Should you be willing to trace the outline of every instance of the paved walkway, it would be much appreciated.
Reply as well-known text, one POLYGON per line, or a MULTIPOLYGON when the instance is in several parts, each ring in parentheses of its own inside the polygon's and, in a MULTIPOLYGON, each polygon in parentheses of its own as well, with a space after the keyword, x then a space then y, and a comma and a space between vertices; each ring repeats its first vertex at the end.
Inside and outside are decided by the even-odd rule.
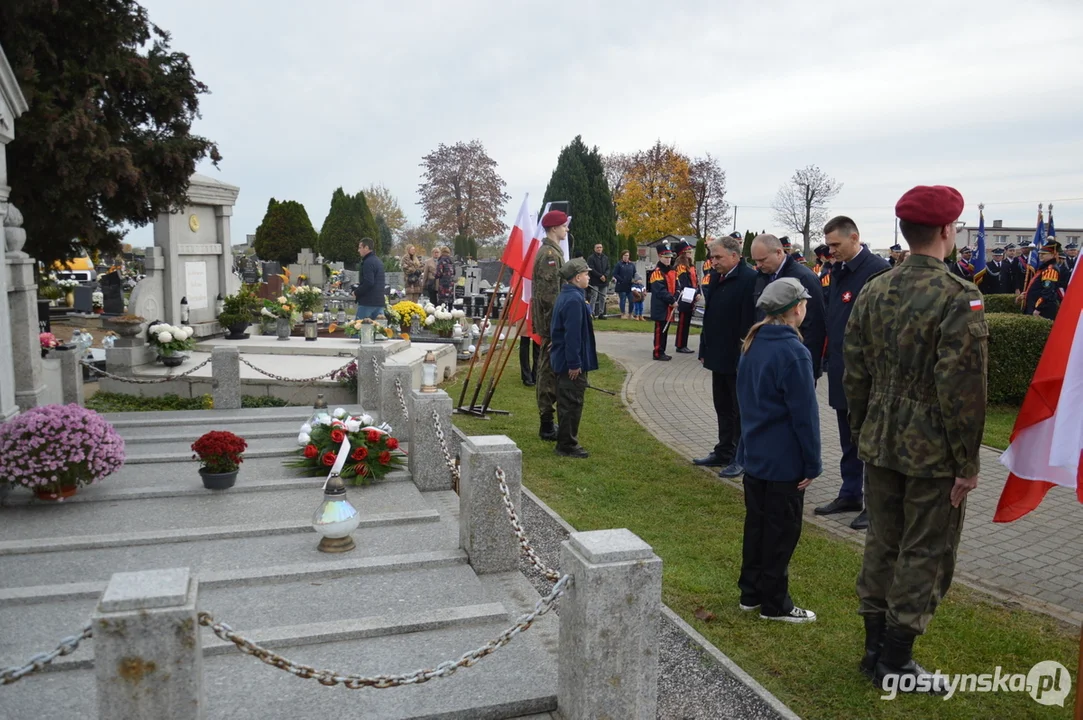
MULTIPOLYGON (((970 493, 956 575, 958 580, 997 596, 1022 603, 1079 625, 1083 617, 1083 509, 1070 491, 1054 487, 1037 510, 1010 524, 996 524, 991 521, 1008 471, 998 462, 999 451, 982 448, 979 487, 970 493)), ((598 332, 598 349, 623 365, 630 373, 625 389, 630 411, 652 434, 689 458, 706 456, 717 441, 717 425, 712 403, 710 373, 701 368, 695 354, 675 354, 672 362, 652 362, 650 334, 598 332)), ((813 515, 813 508, 834 499, 841 484, 839 443, 835 411, 828 406, 826 376, 818 387, 824 472, 807 490, 805 509, 806 520, 862 544, 865 533, 848 527, 856 512, 823 517, 813 515)), ((689 344, 698 346, 697 338, 689 344)))

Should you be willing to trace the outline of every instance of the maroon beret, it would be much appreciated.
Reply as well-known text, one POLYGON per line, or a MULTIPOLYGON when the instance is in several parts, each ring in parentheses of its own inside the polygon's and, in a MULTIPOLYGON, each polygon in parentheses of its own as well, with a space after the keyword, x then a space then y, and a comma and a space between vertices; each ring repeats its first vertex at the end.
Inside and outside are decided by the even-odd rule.
POLYGON ((563 225, 568 222, 568 217, 566 213, 556 210, 551 210, 542 217, 542 226, 546 229, 563 225))
POLYGON ((896 214, 899 219, 926 226, 939 227, 955 222, 962 214, 964 207, 963 197, 956 189, 946 186, 916 186, 904 194, 896 204, 896 214))

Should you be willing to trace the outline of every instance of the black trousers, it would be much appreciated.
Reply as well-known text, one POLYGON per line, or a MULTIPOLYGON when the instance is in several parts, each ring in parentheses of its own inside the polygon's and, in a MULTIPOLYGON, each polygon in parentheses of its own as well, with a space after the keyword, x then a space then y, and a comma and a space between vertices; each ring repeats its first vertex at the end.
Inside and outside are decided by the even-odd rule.
POLYGON ((656 359, 664 355, 668 344, 668 322, 655 321, 654 336, 654 344, 653 357, 656 359))
POLYGON ((676 332, 675 343, 675 348, 687 348, 692 316, 694 313, 694 307, 687 310, 682 309, 678 311, 678 320, 676 332))
POLYGON ((578 434, 588 381, 586 372, 582 372, 574 380, 569 377, 568 373, 564 372, 556 376, 557 390, 557 416, 559 420, 557 434, 557 449, 564 450, 572 450, 579 447, 578 434))
POLYGON ((528 337, 520 338, 519 357, 521 372, 521 379, 524 384, 535 382, 534 377, 538 359, 539 346, 528 337))
POLYGON ((746 473, 744 477, 744 496, 746 512, 744 531, 742 568, 738 583, 741 593, 740 603, 749 606, 761 605, 761 615, 778 616, 787 614, 795 607, 788 591, 788 566, 801 534, 804 491, 796 489, 799 481, 780 482, 758 479, 746 473))
POLYGON ((713 451, 715 455, 727 464, 734 461, 736 450, 741 434, 741 426, 736 386, 737 375, 717 372, 712 372, 712 392, 718 427, 718 442, 713 451))

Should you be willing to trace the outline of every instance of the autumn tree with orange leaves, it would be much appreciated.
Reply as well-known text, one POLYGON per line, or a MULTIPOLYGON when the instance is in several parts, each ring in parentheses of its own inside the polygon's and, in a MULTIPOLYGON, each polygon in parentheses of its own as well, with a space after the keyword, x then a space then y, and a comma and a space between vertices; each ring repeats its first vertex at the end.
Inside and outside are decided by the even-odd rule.
POLYGON ((626 236, 634 236, 639 242, 655 240, 668 234, 691 235, 694 229, 692 222, 696 208, 696 200, 691 188, 691 160, 673 146, 664 144, 659 140, 650 149, 632 154, 628 159, 615 201, 618 217, 617 231, 626 236))

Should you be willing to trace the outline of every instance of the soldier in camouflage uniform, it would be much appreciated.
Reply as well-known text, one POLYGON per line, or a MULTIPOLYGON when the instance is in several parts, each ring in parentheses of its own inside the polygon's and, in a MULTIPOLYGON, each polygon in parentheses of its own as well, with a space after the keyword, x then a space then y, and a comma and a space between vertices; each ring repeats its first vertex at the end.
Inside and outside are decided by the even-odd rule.
MULTIPOLYGON (((910 258, 891 271, 872 276, 856 300, 844 341, 845 388, 851 431, 867 470, 866 497, 869 525, 857 590, 866 629, 866 654, 859 667, 880 686, 887 675, 929 676, 911 657, 914 639, 925 632, 938 604, 950 586, 964 517, 966 494, 977 485, 980 447, 985 418, 988 331, 980 292, 972 282, 950 273, 943 261, 955 243, 955 224, 964 207, 962 196, 953 188, 919 186, 906 193, 895 206, 901 230, 913 250, 910 258)), ((930 685, 932 693, 945 690, 940 681, 930 685)))
POLYGON ((564 262, 564 255, 559 243, 568 235, 568 217, 564 212, 554 210, 544 214, 541 224, 546 231, 546 239, 537 251, 533 271, 531 306, 530 310, 532 327, 542 341, 536 371, 536 395, 539 412, 540 426, 539 435, 542 440, 557 441, 557 428, 554 422, 554 413, 557 400, 557 381, 550 362, 552 313, 562 282, 560 271, 564 262))

